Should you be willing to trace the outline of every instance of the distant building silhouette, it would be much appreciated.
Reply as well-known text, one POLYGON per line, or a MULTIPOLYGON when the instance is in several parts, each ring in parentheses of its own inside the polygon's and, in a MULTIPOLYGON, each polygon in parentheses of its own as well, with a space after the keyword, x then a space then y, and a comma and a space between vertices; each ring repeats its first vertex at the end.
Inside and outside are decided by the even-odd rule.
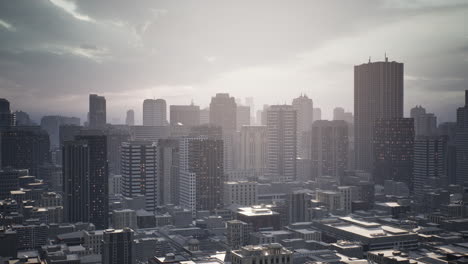
POLYGON ((135 125, 135 116, 134 111, 133 109, 129 109, 126 113, 126 119, 125 124, 129 126, 131 126, 135 125))
POLYGON ((461 107, 457 109, 457 121, 455 141, 456 145, 456 178, 457 184, 464 185, 468 184, 468 89, 465 92, 465 106, 461 107))
POLYGON ((99 96, 96 94, 90 94, 89 97, 89 127, 92 128, 101 128, 105 127, 107 122, 106 119, 106 100, 104 96, 99 96))
POLYGON ((143 126, 166 126, 167 124, 167 110, 166 101, 162 99, 145 99, 143 103, 143 126))
POLYGON ((426 113, 426 109, 425 109, 421 106, 417 106, 413 108, 412 108, 410 112, 410 117, 414 119, 415 131, 415 136, 435 136, 437 133, 437 118, 434 114, 430 113, 426 113))
POLYGON ((251 117, 251 113, 250 115, 251 109, 249 106, 238 105, 237 107, 236 120, 236 130, 239 131, 241 130, 242 126, 247 125, 247 126, 250 125, 251 117))
POLYGON ((9 127, 14 125, 15 123, 15 116, 11 113, 9 101, 3 98, 0 98, 0 129, 5 127, 9 127))
POLYGON ((322 113, 321 108, 313 108, 313 121, 322 120, 322 113))
POLYGON ((356 169, 371 171, 374 154, 372 145, 374 133, 375 121, 379 118, 403 118, 403 75, 404 77, 403 63, 399 63, 394 61, 389 62, 387 56, 383 62, 371 62, 359 65, 354 67, 354 87, 355 151, 355 155, 356 169))
POLYGON ((297 98, 293 99, 292 104, 293 108, 296 110, 297 118, 297 151, 298 157, 306 158, 308 151, 305 147, 304 137, 311 129, 313 121, 313 101, 305 95, 300 94, 302 95, 297 98))
POLYGON ((196 126, 200 125, 200 107, 192 104, 190 105, 171 105, 170 108, 170 123, 172 126, 176 125, 181 124, 188 127, 196 126))
POLYGON ((212 97, 210 105, 210 124, 218 126, 222 126, 223 132, 228 131, 236 131, 237 113, 237 105, 235 101, 234 97, 230 97, 228 93, 219 93, 214 97, 212 97))

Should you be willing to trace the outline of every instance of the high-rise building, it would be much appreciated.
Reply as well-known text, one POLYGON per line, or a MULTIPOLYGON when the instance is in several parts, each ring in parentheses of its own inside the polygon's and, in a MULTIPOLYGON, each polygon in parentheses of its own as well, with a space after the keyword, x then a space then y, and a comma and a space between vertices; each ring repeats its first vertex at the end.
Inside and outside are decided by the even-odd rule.
POLYGON ((113 210, 112 213, 112 227, 116 229, 122 229, 127 227, 129 228, 136 229, 137 227, 137 217, 136 212, 135 210, 127 209, 123 209, 119 210, 113 210))
POLYGON ((94 128, 101 128, 105 127, 107 122, 106 119, 106 100, 104 96, 99 96, 96 94, 90 94, 89 97, 89 127, 94 128))
POLYGON ((350 124, 352 124, 354 121, 354 117, 352 113, 350 112, 345 112, 345 109, 341 107, 336 107, 333 112, 333 120, 341 120, 345 121, 350 124))
POLYGON ((60 147, 59 142, 59 130, 60 126, 64 126, 69 125, 79 126, 80 124, 80 118, 75 117, 55 116, 45 116, 41 118, 41 128, 43 128, 49 134, 51 147, 56 148, 60 147))
POLYGON ((14 125, 15 123, 15 118, 10 109, 10 105, 9 101, 3 98, 0 98, 0 128, 9 127, 14 125))
POLYGON ((107 152, 109 163, 109 172, 115 174, 121 174, 121 151, 122 143, 130 140, 130 132, 126 129, 119 129, 113 126, 109 126, 109 128, 105 131, 107 138, 107 152))
POLYGON ((172 126, 179 125, 183 125, 189 127, 197 126, 200 125, 200 107, 192 104, 190 105, 171 105, 170 108, 170 123, 172 126))
POLYGON ((203 137, 197 138, 186 138, 180 139, 179 150, 179 156, 180 184, 179 190, 180 194, 179 201, 181 206, 192 211, 194 216, 197 210, 213 210, 222 206, 223 200, 223 185, 224 181, 223 158, 223 140, 211 139, 203 137))
POLYGON ((179 205, 179 141, 176 139, 162 139, 158 141, 158 154, 159 162, 158 166, 159 182, 159 200, 161 205, 170 204, 179 205))
POLYGON ((228 206, 233 204, 245 206, 251 206, 257 204, 257 195, 258 191, 257 182, 245 181, 239 181, 235 182, 229 181, 224 183, 224 206, 228 206))
POLYGON ((414 154, 413 177, 413 182, 414 194, 420 198, 422 198, 427 191, 442 187, 448 185, 447 172, 448 158, 447 154, 448 148, 448 141, 446 136, 421 136, 415 138, 414 145, 414 154))
POLYGON ((297 147, 296 143, 297 133, 297 121, 296 112, 292 106, 288 105, 273 105, 268 108, 267 115, 267 138, 268 142, 267 153, 267 173, 272 177, 287 181, 294 180, 296 175, 296 165, 297 147))
POLYGON ((249 106, 238 105, 237 107, 236 120, 236 130, 239 131, 241 130, 242 126, 246 125, 246 126, 250 125, 251 118, 250 111, 251 111, 249 106))
POLYGON ((374 180, 376 183, 383 184, 385 180, 390 180, 402 182, 408 185, 411 190, 413 167, 414 135, 414 123, 412 118, 383 118, 374 120, 373 148, 374 158, 374 180))
POLYGON ((347 168, 348 160, 348 146, 349 142, 348 135, 348 125, 345 121, 341 120, 327 121, 329 120, 318 120, 313 123, 312 128, 312 135, 311 144, 312 148, 311 152, 312 170, 312 175, 314 178, 322 176, 329 176, 342 177, 347 168))
POLYGON ((311 130, 313 119, 313 101, 304 94, 303 96, 301 93, 301 96, 292 100, 292 105, 295 111, 296 109, 297 119, 297 147, 298 157, 305 158, 307 151, 304 147, 303 137, 304 133, 305 133, 311 130))
POLYGON ((280 244, 276 243, 266 245, 258 246, 247 246, 240 248, 242 249, 232 251, 232 263, 242 264, 261 263, 272 263, 274 259, 276 264, 289 264, 293 263, 292 251, 285 248, 280 244))
POLYGON ((133 198, 142 195, 145 197, 145 209, 148 211, 155 211, 159 203, 158 194, 158 151, 156 142, 146 141, 132 141, 122 143, 122 169, 122 193, 124 197, 133 198))
POLYGON ((248 244, 249 240, 250 232, 250 227, 247 223, 237 220, 231 220, 226 222, 226 233, 227 243, 230 248, 234 250, 239 248, 248 244))
POLYGON ((468 90, 465 90, 465 106, 461 107, 457 109, 457 122, 455 139, 456 149, 456 182, 459 184, 464 185, 468 184, 468 90))
POLYGON ((135 254, 135 250, 133 242, 134 232, 132 229, 128 228, 122 229, 109 229, 105 230, 103 234, 102 251, 102 264, 134 264, 136 258, 135 254))
POLYGON ((29 127, 25 126, 23 127, 12 127, 4 129, 0 132, 1 164, 4 167, 11 167, 15 169, 28 169, 31 176, 32 175, 37 175, 39 167, 50 162, 50 145, 49 136, 46 131, 45 131, 38 126, 31 126, 29 127))
POLYGON ((134 126, 135 124, 135 119, 134 115, 135 117, 134 111, 133 109, 129 109, 126 113, 126 119, 125 124, 128 126, 134 126))
POLYGON ((267 126, 242 126, 240 134, 240 160, 239 169, 246 170, 254 170, 262 174, 263 174, 266 169, 267 153, 267 126))
POLYGON ((437 133, 437 117, 432 113, 426 113, 426 110, 421 106, 417 106, 413 108, 412 108, 410 112, 410 117, 414 119, 415 131, 415 136, 435 136, 437 133))
POLYGON ((316 197, 312 197, 312 191, 305 189, 303 190, 298 190, 288 194, 288 199, 289 219, 289 223, 304 222, 308 220, 307 214, 309 212, 307 211, 311 204, 311 200, 316 197))
POLYGON ((100 135, 81 135, 75 137, 75 141, 65 141, 62 152, 63 158, 63 182, 64 204, 64 217, 67 222, 92 222, 96 227, 96 229, 104 229, 108 227, 108 167, 107 163, 106 136, 100 135))
POLYGON ((200 125, 210 124, 210 109, 208 108, 204 108, 200 110, 200 125))
POLYGON ((3 200, 11 197, 11 196, 10 192, 16 190, 20 188, 19 182, 19 178, 23 176, 27 176, 28 174, 28 170, 20 170, 9 168, 3 168, 0 172, 0 200, 3 200))
POLYGON ((131 140, 141 141, 143 140, 156 142, 160 139, 164 139, 169 137, 171 132, 169 126, 131 126, 130 129, 131 140))
POLYGON ((166 126, 167 124, 167 110, 166 101, 163 99, 145 99, 143 103, 143 126, 166 126))
POLYGON ((399 63, 394 61, 389 62, 387 56, 383 62, 371 62, 355 66, 354 69, 354 93, 355 155, 356 169, 371 171, 373 158, 373 148, 372 144, 374 134, 375 120, 379 118, 403 118, 403 80, 404 70, 403 63, 399 63))
POLYGON ((322 113, 321 108, 313 108, 313 122, 314 122, 318 120, 322 120, 322 113))
POLYGON ((234 97, 230 97, 229 94, 223 93, 219 93, 214 97, 212 97, 210 105, 210 124, 218 126, 222 126, 223 132, 228 131, 236 131, 237 113, 237 105, 235 101, 234 97))

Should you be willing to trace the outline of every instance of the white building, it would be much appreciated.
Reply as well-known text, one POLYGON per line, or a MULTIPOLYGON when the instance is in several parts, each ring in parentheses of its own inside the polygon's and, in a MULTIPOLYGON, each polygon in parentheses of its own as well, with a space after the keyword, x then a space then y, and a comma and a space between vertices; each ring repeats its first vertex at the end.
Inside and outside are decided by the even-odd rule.
POLYGON ((257 182, 241 181, 237 182, 224 182, 224 205, 227 206, 234 204, 245 206, 251 206, 257 204, 257 194, 258 190, 257 186, 257 182))
POLYGON ((166 101, 162 99, 146 99, 143 103, 143 126, 166 126, 168 122, 167 121, 167 110, 166 101))

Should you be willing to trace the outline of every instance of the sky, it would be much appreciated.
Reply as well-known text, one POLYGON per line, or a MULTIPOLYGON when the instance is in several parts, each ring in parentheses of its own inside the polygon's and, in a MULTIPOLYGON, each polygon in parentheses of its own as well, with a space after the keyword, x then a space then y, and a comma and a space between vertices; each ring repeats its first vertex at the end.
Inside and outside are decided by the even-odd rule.
POLYGON ((205 108, 216 93, 226 92, 237 98, 254 97, 255 108, 259 110, 265 104, 290 104, 293 98, 305 93, 314 101, 314 107, 322 108, 323 118, 331 118, 333 108, 338 106, 353 111, 353 66, 371 61, 382 61, 387 53, 388 59, 405 63, 405 112, 415 105, 421 105, 438 116, 439 123, 454 120, 456 107, 464 105, 464 90, 468 88, 468 1, 452 0, 355 0, 351 1, 319 0, 243 0, 231 1, 223 0, 113 1, 17 0, 13 1, 0 1, 0 96, 9 100, 13 110, 27 111, 34 120, 40 120, 41 116, 61 114, 86 119, 89 92, 106 96, 108 121, 123 124, 127 109, 134 109, 137 123, 141 121, 143 99, 149 98, 164 98, 168 104, 188 104, 192 101, 205 108))

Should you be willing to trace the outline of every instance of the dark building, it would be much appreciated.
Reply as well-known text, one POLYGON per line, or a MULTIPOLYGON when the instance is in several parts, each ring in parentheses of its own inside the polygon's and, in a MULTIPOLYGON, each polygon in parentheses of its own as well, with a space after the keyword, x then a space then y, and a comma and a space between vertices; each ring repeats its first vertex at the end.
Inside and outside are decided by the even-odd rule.
POLYGON ((18 237, 16 232, 12 230, 8 230, 4 228, 0 229, 0 257, 5 257, 16 258, 17 256, 18 237))
POLYGON ((11 113, 9 101, 3 98, 0 98, 0 128, 3 128, 13 126, 15 123, 15 116, 11 113))
POLYGON ((374 125, 373 143, 374 149, 374 169, 373 173, 375 182, 379 184, 383 184, 385 180, 390 180, 404 182, 411 189, 413 168, 414 134, 414 124, 412 118, 390 118, 388 119, 379 119, 375 120, 374 125))
POLYGON ((308 209, 311 205, 311 201, 313 198, 310 190, 298 190, 300 191, 295 191, 289 194, 288 193, 288 197, 289 219, 290 223, 300 222, 304 222, 308 220, 307 217, 308 209))
POLYGON ((461 107, 457 109, 457 122, 455 139, 456 149, 456 180, 457 184, 464 185, 468 184, 468 89, 465 92, 465 106, 461 107))
POLYGON ((355 161, 356 169, 371 171, 373 158, 373 149, 374 123, 377 118, 403 118, 403 82, 404 68, 403 63, 399 63, 394 61, 390 62, 386 57, 384 62, 365 63, 354 67, 354 97, 355 161))
POLYGON ((54 116, 46 116, 42 117, 40 126, 49 134, 50 139, 51 147, 60 147, 60 126, 70 125, 79 126, 80 124, 80 119, 76 117, 54 116))
POLYGON ((27 176, 28 174, 28 170, 20 170, 9 168, 3 168, 0 172, 0 200, 10 198, 10 191, 17 190, 21 187, 20 186, 19 178, 23 176, 27 176))
POLYGON ((108 225, 108 170, 106 144, 107 146, 106 136, 98 135, 75 136, 75 141, 66 141, 63 148, 63 181, 64 203, 64 217, 66 221, 73 222, 92 222, 96 227, 96 229, 105 229, 108 225))
POLYGON ((106 100, 104 96, 99 96, 96 94, 90 94, 89 97, 89 127, 94 128, 101 128, 105 127, 106 123, 106 100))
POLYGON ((130 140, 130 132, 127 130, 115 128, 111 126, 106 130, 107 140, 107 154, 109 162, 109 172, 116 174, 121 174, 121 149, 122 143, 130 140))
POLYGON ((175 139, 160 139, 158 142, 158 153, 159 165, 158 170, 160 190, 159 195, 159 200, 161 205, 170 204, 179 205, 179 141, 175 139))
POLYGON ((1 165, 4 167, 11 167, 17 169, 28 169, 30 175, 37 175, 38 169, 43 164, 50 162, 50 149, 49 136, 46 131, 42 130, 39 126, 24 127, 11 127, 0 132, 1 160, 1 165))
POLYGON ((135 251, 133 243, 133 231, 129 227, 124 229, 117 229, 119 230, 109 229, 105 230, 103 234, 102 255, 102 264, 131 264, 135 263, 136 256, 135 255, 135 251))
POLYGON ((190 105, 171 105, 170 108, 170 124, 173 125, 177 125, 181 124, 188 127, 197 126, 200 124, 200 107, 192 104, 190 105))
POLYGON ((235 101, 234 97, 230 97, 228 93, 219 93, 214 97, 212 97, 210 105, 210 120, 209 118, 210 124, 222 127, 223 131, 236 131, 237 113, 237 105, 235 101))

